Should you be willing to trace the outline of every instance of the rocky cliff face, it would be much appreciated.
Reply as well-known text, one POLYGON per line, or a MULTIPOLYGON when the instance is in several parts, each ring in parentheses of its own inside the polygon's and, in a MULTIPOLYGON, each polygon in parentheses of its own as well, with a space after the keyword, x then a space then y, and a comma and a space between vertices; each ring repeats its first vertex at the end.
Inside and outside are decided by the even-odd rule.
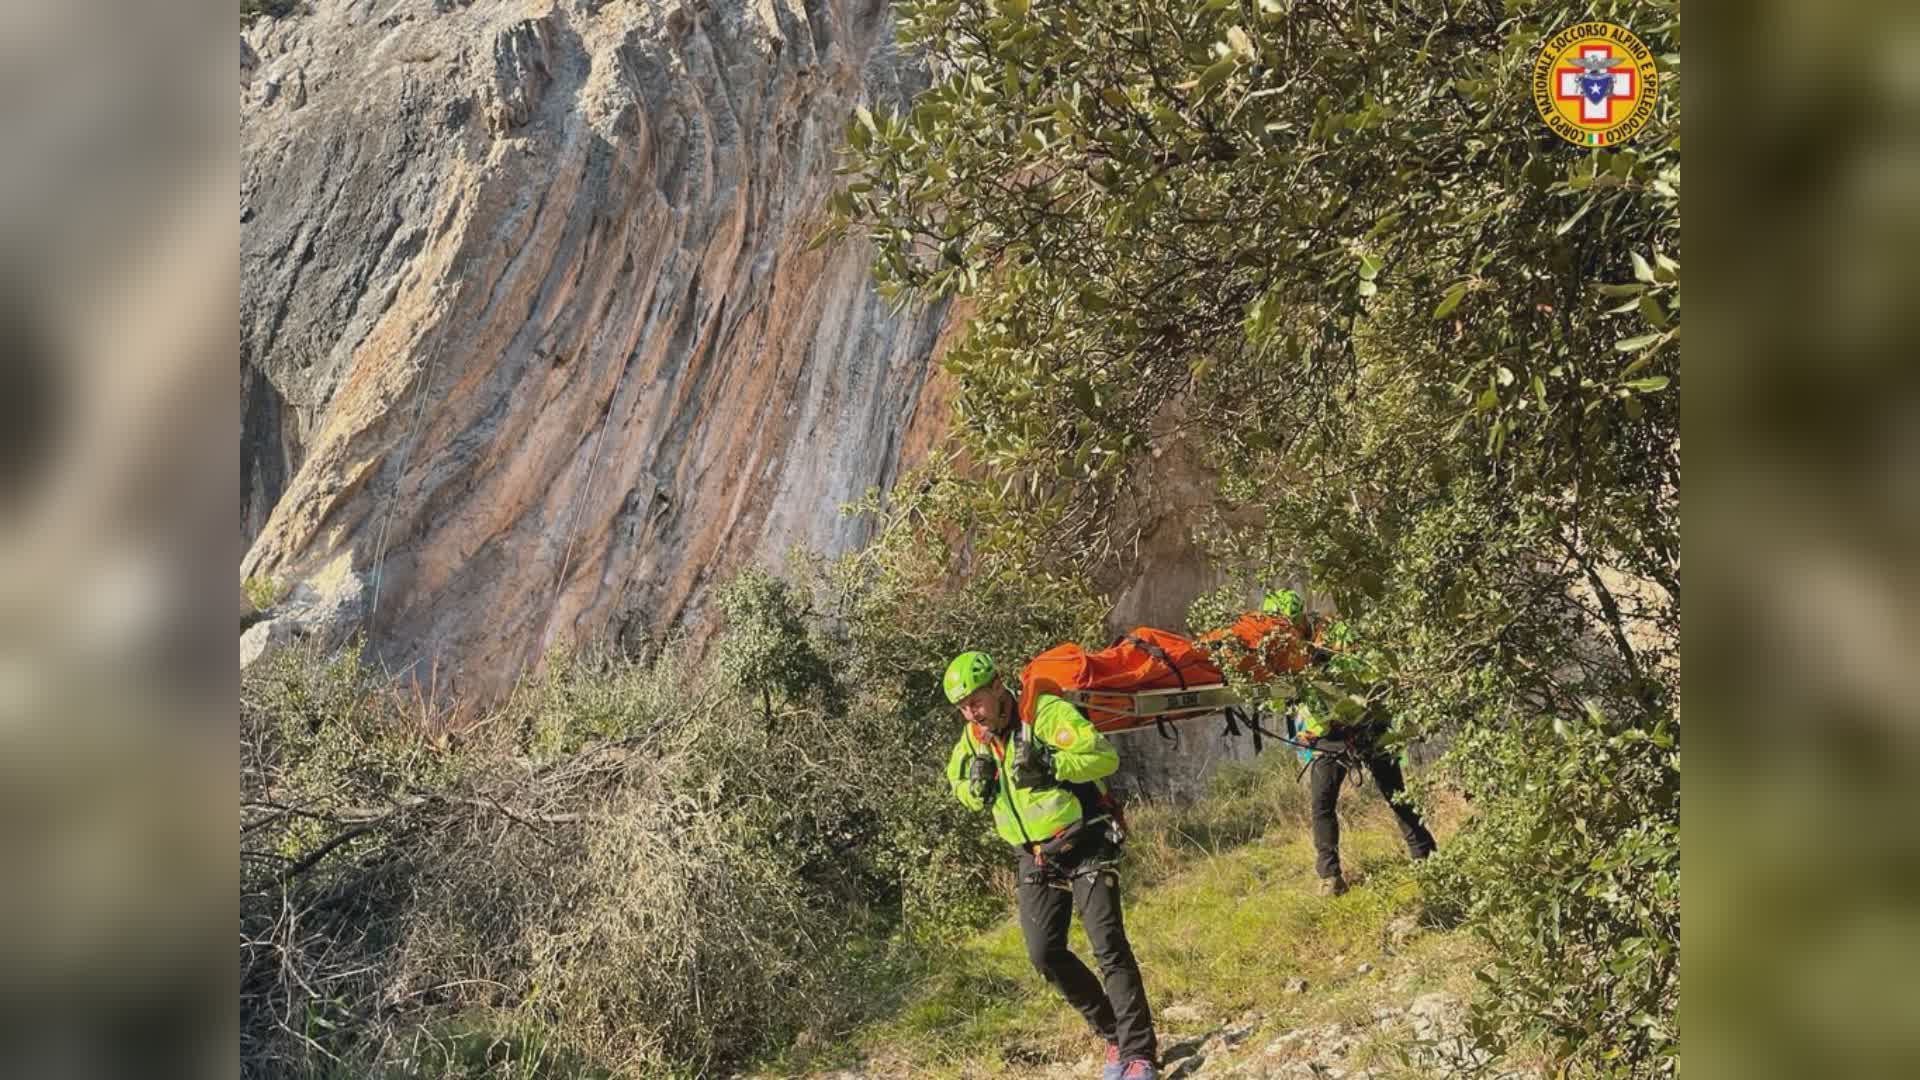
MULTIPOLYGON (((679 627, 698 631, 705 588, 749 560, 776 563, 796 544, 840 552, 865 539, 837 508, 917 461, 945 428, 947 384, 929 382, 930 358, 961 325, 943 309, 894 316, 870 289, 864 244, 804 250, 822 217, 845 121, 855 103, 903 100, 919 85, 916 63, 897 52, 881 0, 321 0, 310 14, 254 24, 242 41, 242 533, 250 545, 241 570, 294 590, 243 637, 242 658, 300 634, 336 641, 363 631, 381 662, 470 697, 495 695, 554 643, 618 638, 629 648, 679 627)), ((1192 597, 1218 581, 1188 536, 1212 490, 1192 447, 1173 446, 1142 467, 1138 555, 1110 578, 1115 632, 1143 623, 1180 629, 1192 597)), ((1183 725, 1177 747, 1146 733, 1129 736, 1129 779, 1138 786, 1192 788, 1220 755, 1243 756, 1206 722, 1183 725)))
POLYGON ((560 640, 659 636, 699 607, 705 586, 749 559, 777 560, 795 543, 837 552, 863 540, 837 507, 901 470, 903 438, 925 444, 926 379, 945 311, 893 313, 870 289, 864 244, 804 249, 819 223, 846 117, 855 103, 904 100, 922 76, 897 47, 881 0, 321 0, 309 14, 254 23, 242 42, 242 530, 250 545, 241 572, 295 586, 289 601, 250 632, 258 642, 303 632, 337 638, 361 629, 390 668, 436 663, 442 686, 487 695, 560 640))

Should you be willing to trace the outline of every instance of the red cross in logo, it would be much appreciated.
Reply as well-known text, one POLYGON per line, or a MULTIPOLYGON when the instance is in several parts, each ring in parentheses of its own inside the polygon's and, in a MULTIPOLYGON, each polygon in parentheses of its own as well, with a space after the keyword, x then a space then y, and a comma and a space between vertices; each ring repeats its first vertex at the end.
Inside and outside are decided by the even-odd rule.
MULTIPOLYGON (((1589 74, 1584 68, 1567 66, 1556 69, 1555 97, 1558 101, 1581 101, 1580 121, 1584 124, 1608 125, 1613 123, 1612 105, 1615 100, 1631 100, 1634 96, 1635 69, 1628 64, 1603 69, 1613 79, 1610 91, 1598 103, 1586 97, 1582 91, 1581 80, 1589 74)), ((1606 46, 1583 46, 1580 51, 1582 57, 1608 57, 1612 51, 1606 46)))

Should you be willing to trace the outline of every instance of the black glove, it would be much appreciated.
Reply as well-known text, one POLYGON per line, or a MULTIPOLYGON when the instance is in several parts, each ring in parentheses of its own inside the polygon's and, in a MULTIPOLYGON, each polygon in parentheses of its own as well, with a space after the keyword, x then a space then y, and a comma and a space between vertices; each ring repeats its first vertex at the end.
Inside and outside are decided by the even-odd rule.
POLYGON ((996 763, 989 754, 975 754, 970 762, 968 775, 969 789, 972 795, 984 803, 992 800, 997 788, 997 776, 996 763))
POLYGON ((1054 750, 1043 743, 1030 739, 1022 745, 1020 753, 1016 757, 1014 769, 1014 783, 1021 788, 1036 789, 1055 785, 1057 781, 1054 771, 1054 750))

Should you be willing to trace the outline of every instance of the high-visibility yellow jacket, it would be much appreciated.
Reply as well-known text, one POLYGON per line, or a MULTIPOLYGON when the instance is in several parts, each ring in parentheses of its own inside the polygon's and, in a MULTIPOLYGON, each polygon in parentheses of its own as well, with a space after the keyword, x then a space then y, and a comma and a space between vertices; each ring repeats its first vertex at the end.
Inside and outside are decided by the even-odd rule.
POLYGON ((974 811, 986 809, 985 803, 974 795, 969 781, 971 760, 978 754, 987 753, 995 762, 998 781, 991 798, 996 833, 1009 844, 1023 848, 1045 841, 1083 817, 1080 799, 1065 783, 1091 783, 1104 793, 1103 779, 1118 769, 1118 751, 1071 703, 1052 695, 1040 696, 1031 732, 1016 720, 1003 740, 976 724, 968 724, 952 750, 947 768, 948 783, 957 800, 974 811), (1013 767, 1022 739, 1034 738, 1053 752, 1055 784, 1026 789, 1015 784, 1013 767))

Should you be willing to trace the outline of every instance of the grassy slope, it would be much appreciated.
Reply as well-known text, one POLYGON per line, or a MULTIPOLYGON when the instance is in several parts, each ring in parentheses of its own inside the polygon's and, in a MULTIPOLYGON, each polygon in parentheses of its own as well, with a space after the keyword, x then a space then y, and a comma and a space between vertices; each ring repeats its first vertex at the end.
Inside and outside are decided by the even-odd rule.
MULTIPOLYGON (((1341 1068, 1369 1066, 1379 1075, 1435 1075, 1433 1060, 1411 1069, 1399 1057, 1416 1043, 1405 1017, 1408 1004, 1437 991, 1456 1003, 1471 996, 1477 949, 1462 936, 1419 925, 1419 888, 1405 876, 1406 856, 1385 805, 1373 790, 1349 787, 1343 796, 1343 861, 1358 885, 1346 896, 1332 900, 1318 896, 1303 796, 1288 756, 1270 755, 1257 768, 1235 768, 1220 777, 1212 796, 1190 807, 1136 806, 1131 814, 1135 835, 1123 874, 1128 925, 1156 1012, 1169 1075, 1315 1075, 1309 1061, 1337 1061, 1341 1068), (1293 979, 1305 979, 1307 992, 1287 992, 1293 979)), ((1099 1047, 1077 1015, 1030 970, 1015 921, 1009 920, 930 959, 915 977, 894 973, 893 1004, 883 1017, 842 1041, 798 1048, 766 1066, 761 1075, 924 1076, 1097 1076, 1099 1047)), ((1434 825, 1443 845, 1457 823, 1458 810, 1443 807, 1434 825)), ((1076 920, 1072 941, 1083 957, 1091 955, 1076 920)))

